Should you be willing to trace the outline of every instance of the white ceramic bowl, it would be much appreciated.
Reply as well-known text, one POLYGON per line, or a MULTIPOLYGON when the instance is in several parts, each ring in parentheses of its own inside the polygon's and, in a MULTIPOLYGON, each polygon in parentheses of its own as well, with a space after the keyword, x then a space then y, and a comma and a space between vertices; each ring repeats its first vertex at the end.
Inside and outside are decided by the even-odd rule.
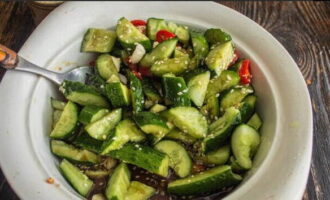
MULTIPOLYGON (((110 28, 115 26, 117 19, 124 16, 130 19, 146 19, 152 16, 180 22, 197 28, 221 27, 231 34, 236 45, 243 54, 252 60, 253 85, 259 98, 257 108, 264 122, 262 129, 262 143, 259 151, 255 159, 255 165, 241 185, 225 199, 229 200, 239 199, 252 200, 296 200, 301 199, 307 179, 310 164, 312 143, 312 118, 311 105, 307 88, 298 67, 285 49, 266 31, 250 19, 226 7, 210 2, 70 2, 62 5, 49 15, 38 27, 29 38, 19 52, 21 56, 36 64, 52 69, 56 69, 60 66, 65 70, 73 66, 87 63, 92 59, 93 55, 78 52, 82 36, 88 27, 110 28)), ((45 199, 51 200, 80 199, 58 171, 56 159, 50 153, 48 136, 51 125, 51 109, 49 98, 58 96, 58 89, 47 80, 30 74, 8 71, 0 84, 0 157, 1 167, 10 184, 21 198, 30 200, 45 199), (60 186, 50 185, 44 181, 49 177, 53 177, 60 186)))

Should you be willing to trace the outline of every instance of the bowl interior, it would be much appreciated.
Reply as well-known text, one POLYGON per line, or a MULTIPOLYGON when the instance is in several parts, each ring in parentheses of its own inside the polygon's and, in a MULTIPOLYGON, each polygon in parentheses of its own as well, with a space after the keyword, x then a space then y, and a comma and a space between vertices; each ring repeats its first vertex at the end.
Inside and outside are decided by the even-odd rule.
MULTIPOLYGON (((49 146, 49 134, 51 130, 52 118, 52 110, 50 102, 50 97, 58 98, 62 98, 57 86, 44 78, 40 78, 32 95, 32 102, 29 109, 29 123, 32 145, 39 160, 44 169, 61 184, 66 186, 64 188, 73 195, 72 197, 79 197, 77 193, 69 186, 60 173, 58 169, 58 160, 51 154, 49 146)), ((252 62, 253 86, 256 94, 258 98, 257 103, 257 111, 262 118, 264 123, 260 131, 262 136, 261 146, 254 159, 254 165, 244 180, 244 182, 248 182, 251 176, 253 176, 261 165, 266 157, 274 139, 277 120, 276 111, 276 103, 274 99, 274 92, 268 79, 263 70, 268 67, 259 63, 258 63, 251 52, 242 47, 239 40, 236 41, 234 36, 234 40, 236 47, 241 53, 241 57, 250 58, 252 62)), ((77 66, 86 65, 95 58, 95 54, 84 53, 80 53, 80 45, 82 38, 79 37, 67 46, 61 53, 54 57, 49 66, 49 69, 54 70, 59 70, 63 72, 77 66)), ((208 27, 203 27, 183 21, 179 23, 185 24, 196 29, 204 29, 208 27)))

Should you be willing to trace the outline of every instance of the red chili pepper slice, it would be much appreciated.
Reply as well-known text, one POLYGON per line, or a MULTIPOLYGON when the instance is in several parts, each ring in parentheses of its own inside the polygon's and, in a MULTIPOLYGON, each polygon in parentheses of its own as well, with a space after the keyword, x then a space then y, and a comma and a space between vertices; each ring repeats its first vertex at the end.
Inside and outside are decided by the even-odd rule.
POLYGON ((175 34, 170 32, 166 30, 159 30, 156 35, 156 41, 160 43, 161 42, 171 38, 176 37, 176 35, 175 34))
POLYGON ((249 84, 251 81, 252 76, 250 72, 250 60, 246 59, 242 61, 242 64, 239 70, 239 74, 241 83, 244 84, 249 84))
POLYGON ((140 72, 142 76, 152 76, 152 75, 149 68, 141 66, 139 68, 139 72, 140 72))
POLYGON ((147 22, 146 24, 146 21, 137 19, 136 20, 132 20, 131 23, 135 26, 146 26, 147 22))
POLYGON ((138 79, 142 80, 142 78, 141 73, 136 71, 132 71, 132 72, 138 79))

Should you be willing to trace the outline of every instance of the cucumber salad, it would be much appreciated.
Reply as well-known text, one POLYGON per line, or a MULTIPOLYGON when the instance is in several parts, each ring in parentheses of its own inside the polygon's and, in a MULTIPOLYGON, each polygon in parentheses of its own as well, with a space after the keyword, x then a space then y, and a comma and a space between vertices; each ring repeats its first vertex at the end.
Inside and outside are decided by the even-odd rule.
POLYGON ((82 39, 81 51, 98 54, 96 60, 90 63, 94 73, 89 74, 85 83, 80 82, 64 81, 59 88, 64 96, 63 100, 50 99, 53 109, 53 126, 50 136, 50 146, 52 153, 60 159, 59 169, 69 184, 84 198, 95 200, 199 199, 219 199, 231 192, 242 180, 247 172, 253 165, 253 158, 260 144, 260 135, 258 131, 263 122, 255 111, 255 107, 257 98, 251 85, 250 61, 239 56, 230 35, 219 28, 211 28, 204 31, 198 31, 176 23, 155 18, 150 18, 146 21, 142 20, 129 20, 123 17, 118 22, 114 30, 89 28, 82 39))

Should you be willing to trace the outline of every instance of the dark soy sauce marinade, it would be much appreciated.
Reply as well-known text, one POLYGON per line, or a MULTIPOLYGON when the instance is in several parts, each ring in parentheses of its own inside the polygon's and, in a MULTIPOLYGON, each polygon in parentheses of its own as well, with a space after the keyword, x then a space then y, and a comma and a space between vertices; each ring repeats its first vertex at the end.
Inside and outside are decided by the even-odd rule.
MULTIPOLYGON (((186 199, 195 200, 220 200, 232 191, 235 187, 224 188, 219 191, 210 194, 206 194, 198 197, 190 196, 178 196, 170 195, 167 191, 167 184, 172 181, 178 178, 171 169, 167 178, 165 178, 160 176, 149 172, 141 168, 129 164, 129 168, 131 172, 131 181, 138 181, 145 184, 150 186, 156 189, 156 194, 151 197, 150 200, 182 200, 186 199)), ((94 194, 103 193, 104 195, 106 186, 108 179, 108 177, 97 179, 93 179, 95 185, 93 189, 89 194, 88 199, 91 200, 94 194)))

